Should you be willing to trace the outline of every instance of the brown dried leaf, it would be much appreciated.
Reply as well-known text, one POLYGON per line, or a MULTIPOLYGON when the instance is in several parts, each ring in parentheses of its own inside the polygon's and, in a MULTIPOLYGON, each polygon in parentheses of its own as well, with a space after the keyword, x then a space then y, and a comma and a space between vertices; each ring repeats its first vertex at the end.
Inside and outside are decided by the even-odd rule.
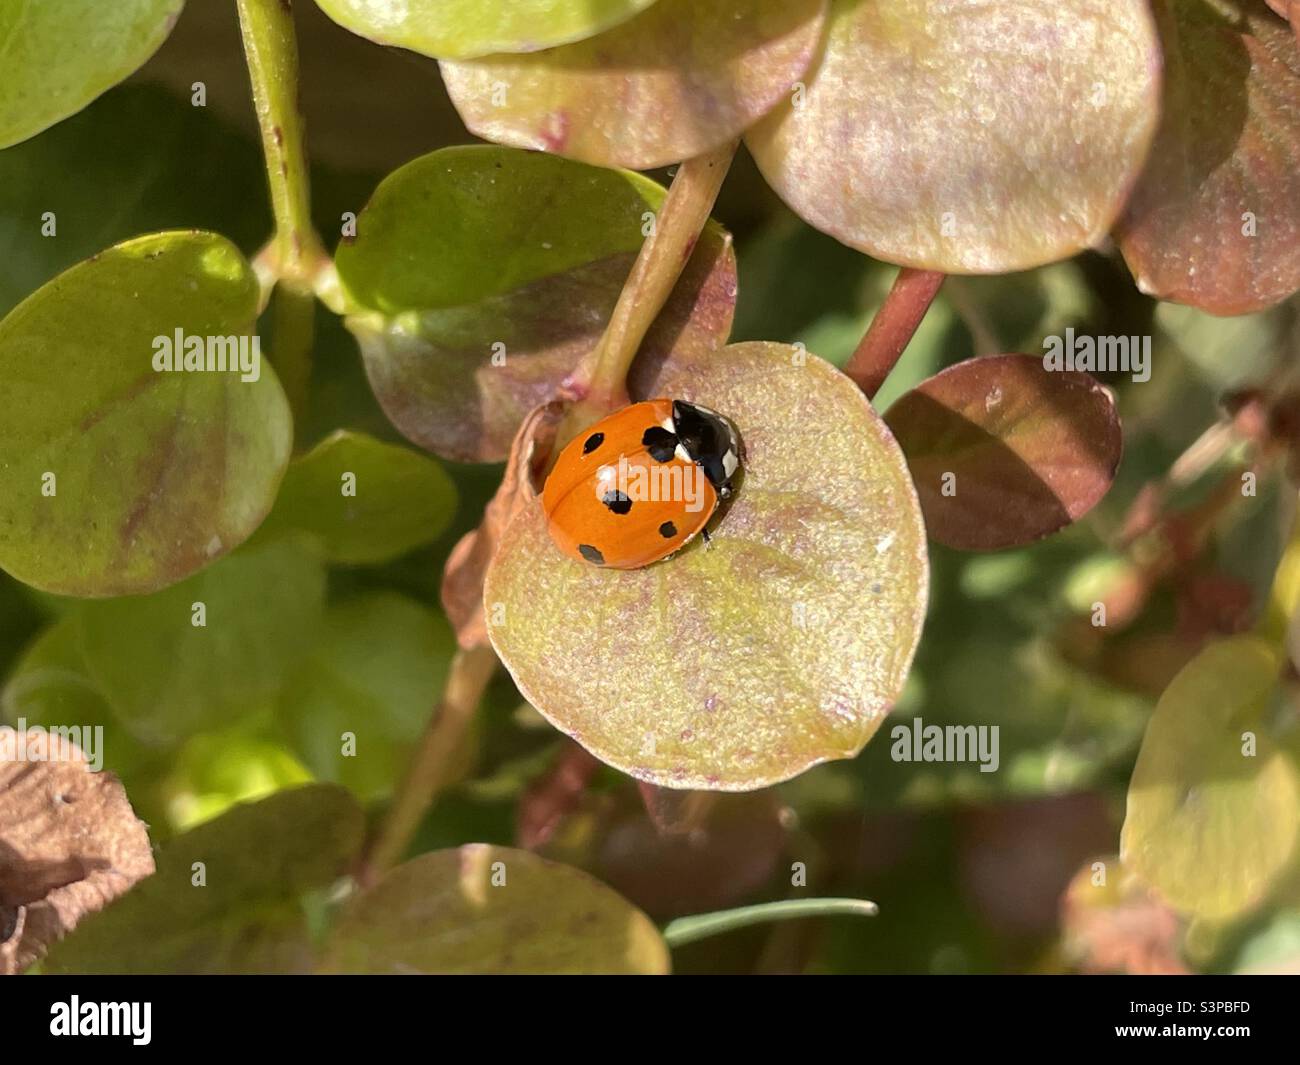
POLYGON ((19 760, 21 737, 11 728, 0 728, 0 974, 21 972, 44 955, 49 946, 73 929, 84 915, 100 909, 155 869, 147 831, 133 810, 118 779, 110 773, 92 771, 85 754, 71 741, 42 730, 27 730, 25 760, 19 760))

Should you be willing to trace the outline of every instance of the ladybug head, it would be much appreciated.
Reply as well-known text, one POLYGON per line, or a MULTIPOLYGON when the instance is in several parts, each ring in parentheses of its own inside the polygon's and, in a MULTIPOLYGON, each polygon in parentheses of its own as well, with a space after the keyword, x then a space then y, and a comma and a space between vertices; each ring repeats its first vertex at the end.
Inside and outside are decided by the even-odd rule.
POLYGON ((674 431, 681 445, 693 461, 700 465, 709 481, 723 498, 730 496, 732 479, 739 468, 741 451, 738 433, 731 422, 715 411, 683 401, 673 401, 673 415, 674 431))

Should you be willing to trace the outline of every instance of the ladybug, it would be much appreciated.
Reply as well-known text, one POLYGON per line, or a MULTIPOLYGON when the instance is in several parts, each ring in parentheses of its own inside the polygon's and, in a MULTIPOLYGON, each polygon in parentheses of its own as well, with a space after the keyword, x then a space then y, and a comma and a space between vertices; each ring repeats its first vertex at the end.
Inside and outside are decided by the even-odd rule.
POLYGON ((542 501, 552 539, 566 555, 600 566, 618 569, 639 569, 675 553, 701 531, 708 540, 707 525, 720 503, 731 496, 734 478, 741 466, 741 448, 735 427, 719 413, 688 402, 661 398, 629 405, 596 423, 564 447, 544 487, 542 501))

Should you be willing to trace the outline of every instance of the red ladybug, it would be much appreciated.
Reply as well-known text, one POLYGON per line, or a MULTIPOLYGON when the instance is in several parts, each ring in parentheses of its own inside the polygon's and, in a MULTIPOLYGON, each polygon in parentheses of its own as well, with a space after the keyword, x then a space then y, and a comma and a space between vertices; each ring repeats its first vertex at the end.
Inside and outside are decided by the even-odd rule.
POLYGON ((560 455, 544 487, 542 499, 551 538, 568 556, 617 570, 641 568, 673 554, 704 529, 720 503, 731 495, 733 479, 741 466, 741 451, 737 431, 727 419, 712 410, 680 400, 657 399, 630 405, 602 419, 568 444, 560 455))

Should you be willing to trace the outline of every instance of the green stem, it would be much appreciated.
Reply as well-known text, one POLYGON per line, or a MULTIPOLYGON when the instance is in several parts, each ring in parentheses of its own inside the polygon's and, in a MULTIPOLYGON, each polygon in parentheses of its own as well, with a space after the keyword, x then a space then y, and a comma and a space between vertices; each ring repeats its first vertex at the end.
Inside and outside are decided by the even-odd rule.
POLYGON ((489 646, 470 650, 458 650, 453 658, 443 694, 381 827, 359 864, 357 880, 364 887, 372 884, 402 858, 435 797, 447 784, 450 770, 496 667, 497 657, 489 646))
POLYGON ((309 174, 304 143, 304 124, 298 104, 298 52, 291 0, 237 0, 241 31, 263 145, 276 227, 272 243, 262 258, 276 284, 274 363, 298 425, 305 414, 314 338, 314 276, 329 260, 311 223, 309 174))
POLYGON ((575 400, 558 431, 554 454, 589 424, 628 402, 626 383, 628 371, 646 334, 664 306, 693 251, 700 234, 708 220, 739 143, 734 140, 713 151, 681 163, 650 235, 646 238, 601 339, 573 376, 575 400))
POLYGON ((663 931, 664 939, 672 949, 705 938, 762 923, 811 917, 846 915, 869 917, 878 914, 876 903, 865 900, 840 898, 777 901, 713 913, 681 918, 670 922, 663 931))
POLYGON ((237 0, 242 36, 266 161, 276 226, 277 265, 281 277, 309 282, 323 257, 320 242, 312 226, 310 212, 310 189, 304 142, 304 126, 298 103, 298 50, 290 0, 237 0))

